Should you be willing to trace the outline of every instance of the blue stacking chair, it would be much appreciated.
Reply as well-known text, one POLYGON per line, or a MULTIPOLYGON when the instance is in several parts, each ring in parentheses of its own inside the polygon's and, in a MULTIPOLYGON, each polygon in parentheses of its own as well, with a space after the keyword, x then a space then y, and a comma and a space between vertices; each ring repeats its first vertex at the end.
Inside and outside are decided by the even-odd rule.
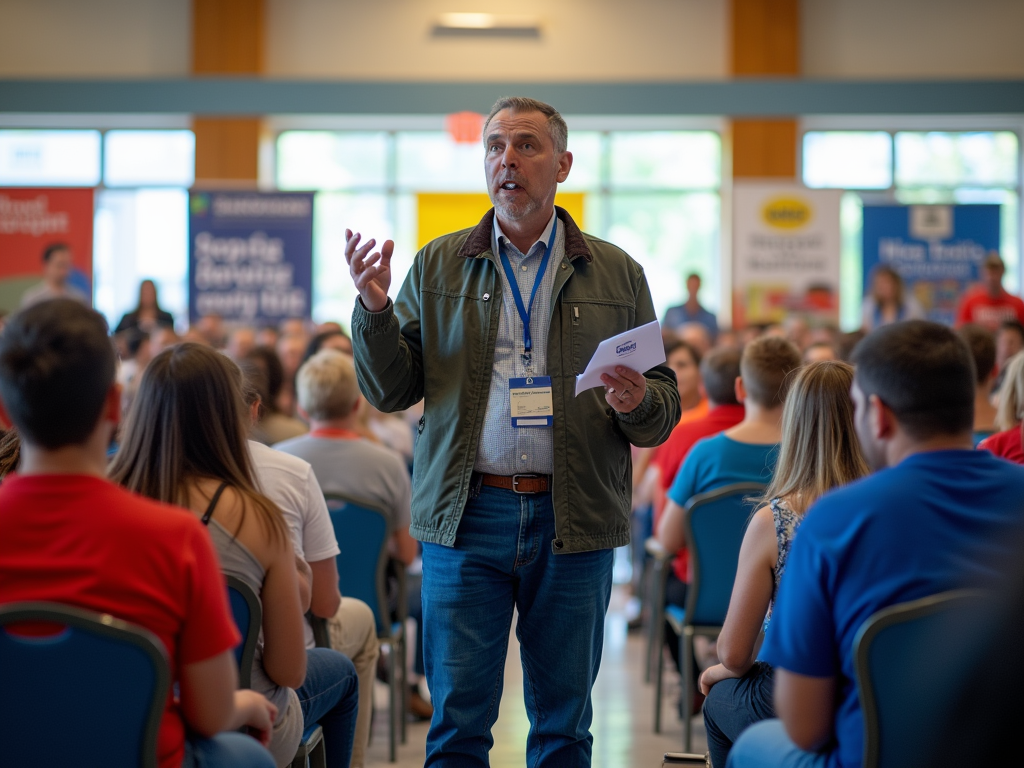
POLYGON ((0 606, 0 761, 5 765, 75 766, 79 768, 114 766, 156 768, 158 734, 171 682, 165 647, 151 632, 108 615, 54 603, 24 602, 0 606), (27 622, 47 622, 62 626, 56 634, 39 637, 17 635, 15 625, 27 622))
POLYGON ((984 651, 995 614, 993 599, 985 593, 973 590, 955 590, 885 608, 869 618, 858 631, 853 648, 855 670, 865 729, 864 768, 913 768, 927 765, 936 728, 948 710, 950 700, 964 692, 974 663, 984 651))
POLYGON ((378 639, 390 648, 387 655, 389 696, 389 761, 396 762, 397 734, 401 732, 401 741, 405 743, 405 718, 407 689, 405 675, 405 621, 407 607, 404 566, 388 556, 388 543, 393 533, 387 513, 372 503, 339 494, 325 493, 325 499, 341 552, 337 558, 340 591, 343 595, 362 600, 371 608, 376 620, 378 639), (393 621, 389 607, 387 587, 389 569, 398 581, 396 615, 393 621))
MULTIPOLYGON (((229 602, 235 623, 243 639, 235 651, 236 660, 239 664, 239 688, 244 689, 251 688, 251 672, 257 643, 262 624, 262 609, 260 598, 250 586, 239 578, 226 574, 229 602)), ((326 752, 321 725, 314 723, 306 726, 296 754, 291 764, 291 768, 306 768, 307 763, 313 768, 326 768, 326 752)))
MULTIPOLYGON (((696 636, 717 637, 726 615, 737 568, 739 551, 746 528, 755 506, 750 500, 763 494, 766 486, 756 483, 734 483, 709 492, 693 496, 685 506, 684 524, 693 578, 687 590, 687 606, 667 605, 664 616, 679 636, 682 682, 683 751, 690 753, 692 740, 692 703, 697 681, 693 679, 693 643, 696 636)), ((655 676, 655 733, 660 731, 663 655, 658 648, 655 676)))

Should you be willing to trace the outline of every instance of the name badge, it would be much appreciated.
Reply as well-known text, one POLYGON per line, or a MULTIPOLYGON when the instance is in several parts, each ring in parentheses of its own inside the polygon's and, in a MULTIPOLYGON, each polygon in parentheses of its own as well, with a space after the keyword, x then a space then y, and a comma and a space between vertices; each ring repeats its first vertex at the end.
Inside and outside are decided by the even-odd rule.
POLYGON ((510 405, 512 426, 516 428, 531 427, 551 427, 553 423, 553 408, 551 378, 547 376, 524 377, 509 379, 510 393, 510 405))

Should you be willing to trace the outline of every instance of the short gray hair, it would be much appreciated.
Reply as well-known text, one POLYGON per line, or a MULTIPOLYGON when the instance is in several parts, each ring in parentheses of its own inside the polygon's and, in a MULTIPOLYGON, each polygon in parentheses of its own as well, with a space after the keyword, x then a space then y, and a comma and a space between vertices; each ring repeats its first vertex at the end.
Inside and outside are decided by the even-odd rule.
POLYGON ((296 391, 299 404, 312 420, 321 421, 340 419, 348 417, 360 395, 354 364, 351 358, 336 350, 326 349, 313 356, 302 365, 297 373, 296 391))
POLYGON ((494 116, 499 112, 506 109, 518 113, 539 112, 547 117, 548 126, 554 145, 555 151, 560 153, 567 151, 568 130, 566 122, 555 108, 546 103, 527 97, 510 96, 501 98, 492 107, 484 123, 483 130, 483 139, 486 143, 487 129, 494 116))

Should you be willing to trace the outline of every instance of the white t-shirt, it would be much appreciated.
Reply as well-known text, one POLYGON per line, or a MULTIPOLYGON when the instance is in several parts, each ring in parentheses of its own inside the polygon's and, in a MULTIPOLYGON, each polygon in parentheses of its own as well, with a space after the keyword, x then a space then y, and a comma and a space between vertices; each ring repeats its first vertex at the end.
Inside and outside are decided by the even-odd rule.
MULTIPOLYGON (((309 562, 317 562, 337 556, 340 552, 323 494, 313 470, 309 462, 251 440, 248 441, 257 481, 263 493, 282 509, 296 554, 309 562)), ((306 622, 305 631, 306 646, 311 649, 315 645, 311 628, 306 622)))

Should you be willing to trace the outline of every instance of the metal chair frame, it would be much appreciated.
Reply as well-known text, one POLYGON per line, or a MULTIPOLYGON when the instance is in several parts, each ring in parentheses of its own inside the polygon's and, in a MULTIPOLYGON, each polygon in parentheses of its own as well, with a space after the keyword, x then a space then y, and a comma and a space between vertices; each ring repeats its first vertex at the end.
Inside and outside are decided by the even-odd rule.
MULTIPOLYGON (((116 618, 108 614, 99 613, 57 603, 37 601, 12 603, 0 607, 0 631, 7 625, 25 622, 48 622, 70 627, 130 645, 143 652, 153 665, 154 679, 145 723, 138 764, 142 768, 158 768, 157 748, 159 732, 170 685, 170 670, 165 648, 157 636, 148 630, 116 618)), ((113 712, 96 713, 105 718, 113 717, 113 712)), ((14 693, 7 690, 6 695, 10 696, 14 693)))
MULTIPOLYGON (((382 542, 376 565, 375 579, 377 610, 382 614, 375 616, 378 629, 378 640, 387 645, 389 650, 387 655, 389 698, 389 762, 397 762, 397 738, 406 743, 406 713, 408 706, 408 689, 405 666, 406 652, 405 621, 407 617, 407 604, 405 570, 404 564, 390 558, 387 545, 393 534, 389 516, 379 505, 356 497, 337 493, 325 493, 324 498, 333 517, 338 504, 352 505, 380 514, 386 525, 386 534, 382 542), (388 615, 387 577, 389 568, 397 575, 398 589, 395 622, 391 621, 388 615), (396 684, 399 688, 396 696, 396 684), (336 509, 331 509, 333 503, 336 509)), ((344 558, 344 551, 337 558, 344 558)))
POLYGON ((854 665, 858 692, 864 721, 864 768, 883 768, 881 760, 881 723, 878 700, 872 681, 870 657, 872 645, 877 636, 889 628, 938 614, 974 606, 983 601, 991 598, 990 594, 980 590, 960 589, 945 592, 884 608, 867 619, 858 631, 853 644, 854 665))
MULTIPOLYGON (((668 612, 664 611, 664 591, 671 559, 676 553, 668 553, 651 581, 660 585, 661 608, 652 611, 661 611, 679 636, 682 683, 683 752, 690 753, 692 744, 692 705, 696 682, 692 677, 694 637, 701 636, 716 638, 721 630, 721 623, 696 625, 692 620, 699 601, 702 577, 700 557, 693 532, 692 522, 693 514, 703 506, 729 496, 753 496, 764 492, 765 486, 759 483, 744 482, 727 485, 708 492, 694 495, 686 502, 683 522, 691 565, 692 577, 687 592, 687 599, 681 622, 677 620, 668 612)), ((655 669, 653 674, 655 686, 654 732, 659 734, 661 723, 662 678, 664 658, 662 642, 652 649, 655 657, 655 669)), ((664 620, 654 630, 656 636, 662 636, 664 620)))

